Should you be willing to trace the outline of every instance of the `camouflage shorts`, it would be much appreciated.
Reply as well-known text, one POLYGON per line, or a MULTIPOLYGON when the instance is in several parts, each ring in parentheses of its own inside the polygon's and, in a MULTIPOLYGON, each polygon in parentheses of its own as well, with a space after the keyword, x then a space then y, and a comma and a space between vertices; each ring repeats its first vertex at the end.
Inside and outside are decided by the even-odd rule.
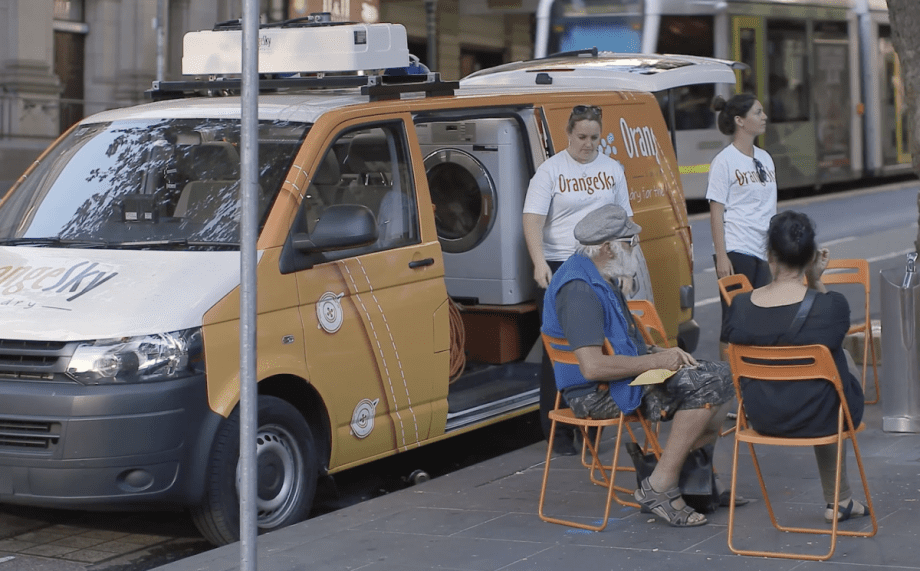
POLYGON ((727 362, 719 361, 699 361, 697 367, 682 369, 664 383, 656 385, 646 385, 642 402, 643 412, 647 418, 669 420, 677 410, 706 408, 721 405, 731 400, 734 394, 731 372, 727 362))
MULTIPOLYGON (((698 366, 680 370, 663 383, 654 385, 645 385, 641 408, 644 415, 651 420, 670 420, 677 410, 706 408, 720 405, 729 401, 735 395, 730 370, 726 362, 699 361, 698 366)), ((605 388, 585 396, 569 399, 568 403, 576 417, 583 418, 589 417, 595 419, 614 418, 621 412, 605 388)))

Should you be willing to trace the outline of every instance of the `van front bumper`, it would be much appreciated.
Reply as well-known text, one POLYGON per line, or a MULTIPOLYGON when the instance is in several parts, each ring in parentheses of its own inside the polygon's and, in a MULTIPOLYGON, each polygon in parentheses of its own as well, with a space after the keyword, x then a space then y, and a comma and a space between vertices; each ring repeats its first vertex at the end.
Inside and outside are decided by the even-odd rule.
POLYGON ((23 382, 0 379, 0 497, 0 503, 75 509, 132 509, 144 506, 190 505, 199 502, 203 492, 205 469, 213 439, 222 418, 208 409, 205 376, 201 374, 181 379, 151 383, 88 386, 38 381, 23 382))

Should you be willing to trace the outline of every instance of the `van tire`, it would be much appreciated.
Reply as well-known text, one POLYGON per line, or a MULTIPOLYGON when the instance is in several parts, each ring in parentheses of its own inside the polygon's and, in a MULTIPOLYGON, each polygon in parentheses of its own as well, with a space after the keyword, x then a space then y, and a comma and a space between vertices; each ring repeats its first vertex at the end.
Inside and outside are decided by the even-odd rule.
MULTIPOLYGON (((308 516, 315 494, 319 469, 315 443, 310 428, 300 413, 293 405, 279 398, 263 395, 258 398, 257 456, 258 474, 257 526, 259 534, 281 528, 303 520, 308 516)), ((208 464, 205 495, 201 504, 191 509, 192 519, 204 538, 215 545, 225 545, 239 540, 239 500, 237 482, 239 449, 239 406, 223 423, 218 432, 208 464)))

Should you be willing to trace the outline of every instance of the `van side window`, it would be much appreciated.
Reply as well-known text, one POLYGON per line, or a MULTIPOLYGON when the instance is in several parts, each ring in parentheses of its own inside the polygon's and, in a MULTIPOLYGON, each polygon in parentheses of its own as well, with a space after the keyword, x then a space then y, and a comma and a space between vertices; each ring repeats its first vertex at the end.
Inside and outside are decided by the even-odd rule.
POLYGON ((302 205, 307 234, 311 232, 327 208, 332 205, 351 204, 366 206, 375 215, 378 231, 378 238, 375 244, 356 249, 328 252, 323 255, 326 261, 419 243, 419 226, 416 200, 408 163, 408 148, 402 123, 393 123, 350 130, 342 134, 327 150, 317 170, 313 174, 302 205))

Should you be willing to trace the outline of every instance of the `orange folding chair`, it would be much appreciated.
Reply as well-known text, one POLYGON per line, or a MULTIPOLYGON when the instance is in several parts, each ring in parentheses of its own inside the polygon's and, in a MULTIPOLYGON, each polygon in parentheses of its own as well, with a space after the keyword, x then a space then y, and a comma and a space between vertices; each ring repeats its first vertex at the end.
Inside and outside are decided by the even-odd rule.
POLYGON ((658 313, 653 304, 647 300, 641 299, 627 301, 628 307, 640 328, 645 342, 650 345, 656 345, 664 347, 670 347, 666 331, 658 313))
POLYGON ((873 369, 876 395, 874 400, 866 400, 865 404, 875 404, 879 402, 880 392, 876 350, 871 328, 870 307, 870 288, 869 265, 866 259, 831 259, 823 276, 822 281, 825 285, 840 284, 857 284, 863 287, 864 294, 865 318, 863 322, 852 324, 847 334, 864 332, 864 343, 862 365, 862 386, 865 394, 867 375, 867 369, 870 350, 873 369))
POLYGON ((734 296, 740 293, 752 291, 752 286, 747 278, 744 274, 732 274, 717 280, 720 293, 727 305, 731 305, 731 302, 734 296))
MULTIPOLYGON (((578 419, 569 408, 561 408, 561 392, 557 391, 555 407, 548 415, 551 421, 550 433, 538 507, 538 516, 544 521, 594 531, 602 531, 607 525, 612 499, 621 505, 639 508, 638 504, 632 500, 632 494, 635 488, 626 488, 615 484, 617 472, 634 471, 632 467, 618 467, 622 437, 624 427, 633 441, 637 440, 630 424, 638 422, 643 429, 652 449, 656 456, 660 456, 661 450, 656 437, 647 421, 638 410, 628 415, 621 414, 614 419, 578 419), (544 508, 551 462, 554 437, 557 423, 562 423, 576 427, 580 430, 583 440, 591 455, 592 482, 604 484, 608 490, 603 519, 599 525, 592 525, 545 515, 544 508), (599 430, 606 426, 618 426, 612 465, 608 466, 603 465, 598 456, 596 444, 591 442, 587 429, 594 427, 599 430), (600 472, 602 480, 597 480, 593 475, 596 470, 600 472), (618 493, 629 495, 629 501, 618 497, 618 493)), ((578 365, 577 358, 569 348, 566 340, 542 334, 545 349, 552 362, 578 365)), ((613 354, 613 349, 609 341, 605 339, 604 354, 613 354)))
POLYGON ((730 550, 739 555, 811 560, 827 560, 833 555, 838 536, 872 537, 877 533, 878 525, 857 440, 856 433, 866 428, 864 422, 855 428, 846 402, 839 374, 829 349, 821 345, 771 347, 742 346, 731 344, 729 348, 729 360, 739 404, 738 413, 738 428, 734 445, 727 539, 730 550), (840 531, 835 517, 829 529, 784 526, 779 524, 774 512, 753 445, 788 446, 811 446, 837 443, 838 449, 834 506, 840 502, 840 474, 844 459, 844 445, 847 439, 851 440, 859 470, 872 523, 872 531, 840 531), (740 383, 741 377, 762 381, 788 381, 825 380, 833 385, 840 400, 837 431, 826 436, 811 438, 779 437, 764 435, 747 426, 740 383), (771 521, 775 528, 784 532, 831 535, 830 547, 825 555, 738 549, 734 545, 735 502, 737 484, 739 449, 741 441, 747 443, 771 521))

